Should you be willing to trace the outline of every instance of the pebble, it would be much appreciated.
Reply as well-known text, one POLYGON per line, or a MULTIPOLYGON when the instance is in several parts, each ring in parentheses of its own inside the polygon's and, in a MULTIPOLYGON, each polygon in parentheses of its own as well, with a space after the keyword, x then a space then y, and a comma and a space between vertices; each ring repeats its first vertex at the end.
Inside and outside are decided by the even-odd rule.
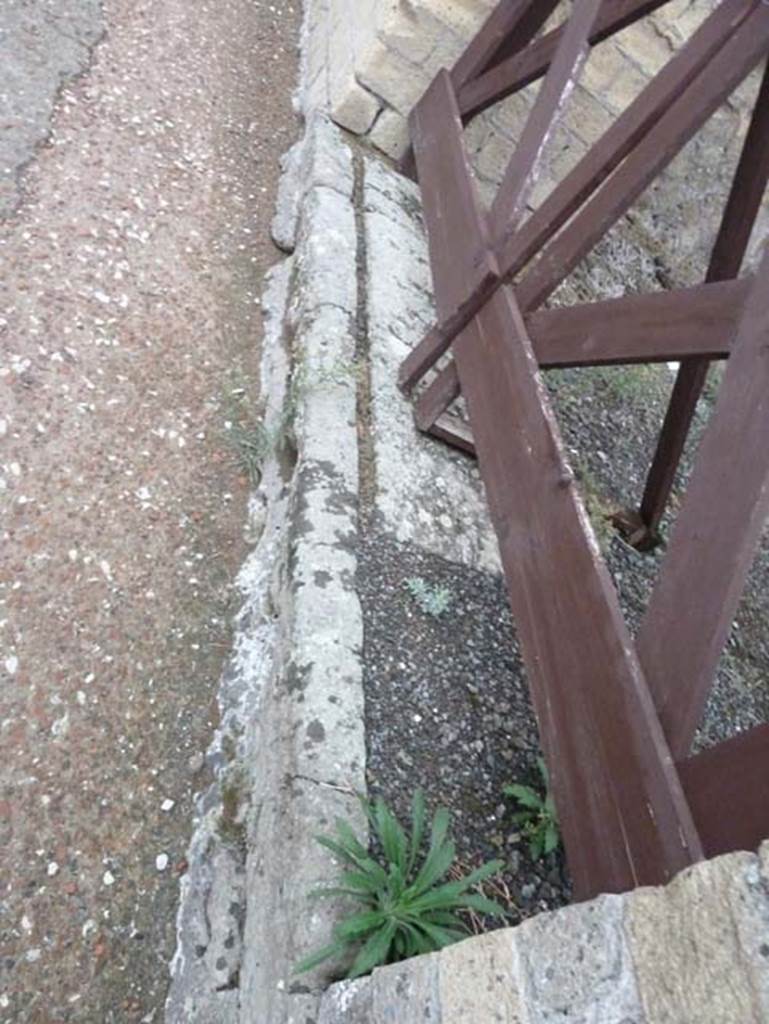
POLYGON ((47 876, 51 877, 55 876, 59 870, 59 865, 54 860, 47 865, 47 876))
POLYGON ((156 857, 155 862, 156 869, 160 872, 165 871, 168 865, 169 861, 168 855, 164 854, 161 854, 156 857))
POLYGON ((112 886, 115 882, 115 878, 113 874, 108 870, 104 873, 102 881, 105 886, 112 886))
POLYGON ((165 799, 161 805, 161 810, 164 812, 170 812, 175 805, 175 801, 171 799, 165 799))

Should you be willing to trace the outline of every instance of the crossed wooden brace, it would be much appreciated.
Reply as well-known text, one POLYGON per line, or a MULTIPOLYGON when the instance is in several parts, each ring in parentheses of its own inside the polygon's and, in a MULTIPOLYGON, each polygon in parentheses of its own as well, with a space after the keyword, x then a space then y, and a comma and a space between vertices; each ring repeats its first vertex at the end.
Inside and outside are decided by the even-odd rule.
POLYGON ((415 401, 418 427, 478 455, 578 897, 662 881, 702 856, 755 845, 769 833, 769 802, 755 788, 769 768, 769 725, 756 728, 693 758, 688 755, 769 507, 769 254, 755 278, 737 279, 769 174, 769 73, 765 74, 704 283, 696 288, 543 311, 546 299, 769 50, 769 7, 757 0, 725 0, 530 217, 521 220, 545 142, 591 45, 662 5, 666 0, 576 0, 564 26, 534 41, 557 2, 510 0, 499 5, 452 70, 439 73, 410 116, 412 151, 404 158, 403 171, 417 173, 422 195, 439 320, 401 365, 399 384, 408 393, 450 348, 452 357, 415 401), (634 644, 574 485, 549 401, 539 381, 539 367, 678 360, 682 362, 640 509, 649 531, 659 524, 710 359, 729 360, 716 406, 644 620, 634 644), (490 211, 479 204, 462 139, 463 121, 544 74, 544 81, 490 211), (447 408, 462 391, 473 434, 447 408))

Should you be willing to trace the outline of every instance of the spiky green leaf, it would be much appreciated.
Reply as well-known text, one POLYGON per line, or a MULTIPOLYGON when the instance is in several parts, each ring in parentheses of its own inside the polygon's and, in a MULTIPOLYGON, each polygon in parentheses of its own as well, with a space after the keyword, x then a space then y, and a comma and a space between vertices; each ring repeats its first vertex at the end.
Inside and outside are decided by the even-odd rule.
POLYGON ((397 923, 393 921, 387 921, 367 939, 354 961, 347 977, 352 979, 368 973, 375 967, 387 963, 391 944, 397 929, 397 923))
POLYGON ((334 942, 325 946, 304 958, 295 966, 294 973, 304 973, 313 969, 329 958, 340 956, 345 952, 346 948, 345 944, 340 942, 334 942))
POLYGON ((352 915, 337 924, 334 929, 334 935, 338 940, 351 941, 379 928, 387 919, 385 913, 380 910, 367 910, 352 915))
POLYGON ((507 913, 502 906, 490 899, 479 894, 469 894, 461 898, 461 902, 463 906, 487 915, 504 917, 507 913))
POLYGON ((540 809, 543 805, 543 798, 531 787, 526 785, 514 783, 503 786, 503 791, 505 795, 513 797, 523 806, 534 809, 540 809))
POLYGON ((547 824, 544 836, 544 851, 547 855, 552 852, 558 847, 560 840, 559 832, 556 823, 552 821, 547 824))
POLYGON ((414 869, 423 838, 425 821, 425 804, 424 795, 422 789, 417 789, 412 797, 411 818, 411 832, 407 868, 407 875, 411 873, 414 869))

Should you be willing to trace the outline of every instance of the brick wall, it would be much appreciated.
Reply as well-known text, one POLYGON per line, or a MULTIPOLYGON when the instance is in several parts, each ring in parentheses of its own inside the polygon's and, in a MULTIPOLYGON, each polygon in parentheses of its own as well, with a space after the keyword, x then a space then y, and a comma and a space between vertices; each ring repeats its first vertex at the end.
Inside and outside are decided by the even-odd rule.
MULTIPOLYGON (((311 105, 327 110, 338 124, 359 135, 395 159, 407 145, 407 115, 439 68, 451 66, 494 5, 494 0, 309 0, 305 53, 308 75, 314 84, 311 105)), ((758 82, 756 72, 672 164, 659 183, 655 183, 555 297, 555 301, 572 301, 599 294, 699 283, 714 238, 758 82)), ((659 11, 595 48, 546 151, 542 171, 529 202, 535 207, 710 12, 718 0, 674 0, 659 11)), ((481 196, 487 202, 493 196, 539 86, 535 84, 476 118, 467 129, 466 140, 481 196)), ((754 236, 753 253, 769 227, 766 209, 754 236)), ((553 20, 559 21, 568 5, 562 3, 553 20)))

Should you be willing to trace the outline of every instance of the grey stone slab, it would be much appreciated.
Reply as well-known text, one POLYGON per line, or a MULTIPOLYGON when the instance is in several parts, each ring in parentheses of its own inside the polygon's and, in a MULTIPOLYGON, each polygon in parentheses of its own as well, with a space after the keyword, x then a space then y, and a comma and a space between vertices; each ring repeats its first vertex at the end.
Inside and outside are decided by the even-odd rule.
MULTIPOLYGON (((628 900, 625 927, 632 954, 636 978, 646 1018, 654 1024, 683 1024, 690 1021, 706 1021, 711 1024, 756 1024, 767 1019, 761 1010, 753 977, 747 966, 732 908, 735 899, 755 899, 756 890, 749 896, 745 888, 755 860, 750 854, 737 854, 700 864, 682 873, 665 889, 636 890, 628 900)), ((750 928, 744 920, 743 930, 750 928)))
POLYGON ((491 571, 499 571, 498 547, 488 514, 482 485, 476 462, 436 441, 422 436, 414 427, 410 405, 396 387, 398 365, 434 320, 429 269, 416 192, 413 185, 376 161, 368 160, 365 166, 364 205, 367 266, 367 307, 371 370, 371 428, 376 468, 375 513, 378 525, 401 541, 414 543, 447 559, 491 571))
POLYGON ((439 964, 439 986, 442 1024, 468 1024, 477 1020, 492 1024, 527 1024, 528 1016, 520 988, 519 955, 514 939, 515 931, 503 929, 449 946, 441 952, 439 964))
POLYGON ((643 1024, 644 1018, 634 976, 633 963, 622 927, 625 897, 604 895, 596 900, 532 918, 512 933, 519 959, 523 999, 527 1008, 526 1021, 534 1024, 643 1024))
MULTIPOLYGON (((224 1024, 237 1020, 237 988, 227 991, 224 986, 235 986, 241 965, 243 917, 245 913, 245 859, 238 835, 250 797, 247 767, 252 759, 255 724, 259 721, 265 691, 274 668, 278 631, 271 605, 269 582, 280 562, 287 504, 278 466, 268 460, 260 486, 250 502, 250 530, 255 546, 237 577, 243 604, 236 617, 233 651, 220 682, 217 700, 221 720, 206 758, 216 780, 198 799, 196 827, 187 853, 188 871, 182 880, 177 925, 177 948, 171 968, 171 982, 166 1007, 167 1024, 214 1021, 224 1024), (237 818, 222 829, 224 787, 237 797, 237 818)), ((281 264, 269 274, 263 301, 266 327, 262 379, 268 397, 266 418, 275 418, 286 396, 287 369, 282 339, 290 273, 289 264, 281 264)))
POLYGON ((438 954, 429 954, 374 971, 372 979, 372 994, 371 1021, 380 1024, 441 1024, 442 1019, 440 1007, 438 954))
POLYGON ((308 162, 291 266, 291 293, 285 338, 293 359, 281 419, 288 461, 282 464, 282 490, 287 502, 278 560, 271 587, 273 615, 279 626, 278 652, 260 714, 250 733, 251 808, 248 821, 247 907, 241 980, 241 1024, 313 1020, 319 993, 343 966, 332 962, 302 976, 293 970, 299 959, 330 941, 332 926, 344 908, 337 901, 308 899, 311 890, 334 879, 338 868, 330 854, 315 841, 316 832, 330 832, 337 816, 352 821, 365 838, 365 824, 356 794, 366 787, 361 659, 362 625, 355 584, 358 511, 357 380, 354 367, 357 290, 355 220, 350 194, 329 185, 329 174, 350 165, 346 148, 334 134, 340 153, 316 146, 317 159, 308 162))
POLYGON ((317 1024, 371 1024, 373 988, 369 977, 353 981, 341 982, 330 987, 322 998, 317 1024))
POLYGON ((322 187, 337 191, 345 200, 352 197, 354 186, 354 177, 350 150, 342 144, 339 130, 325 118, 316 114, 309 114, 304 136, 280 159, 283 172, 279 185, 275 213, 271 228, 272 237, 278 247, 288 252, 293 251, 296 245, 297 228, 303 201, 309 190, 322 187))

